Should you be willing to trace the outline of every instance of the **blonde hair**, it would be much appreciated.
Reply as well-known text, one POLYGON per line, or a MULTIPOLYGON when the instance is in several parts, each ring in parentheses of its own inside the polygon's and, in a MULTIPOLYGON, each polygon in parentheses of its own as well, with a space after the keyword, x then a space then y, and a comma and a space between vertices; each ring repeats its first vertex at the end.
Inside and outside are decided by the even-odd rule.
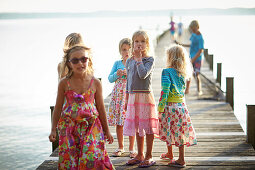
POLYGON ((186 50, 182 46, 178 45, 175 45, 173 46, 167 50, 167 68, 173 68, 186 78, 190 78, 192 74, 192 70, 191 62, 186 50))
POLYGON ((144 37, 146 45, 146 51, 145 49, 146 55, 148 55, 149 49, 149 39, 148 35, 145 31, 141 30, 139 30, 135 32, 132 37, 132 52, 134 48, 134 42, 136 38, 137 37, 141 35, 144 37))
MULTIPOLYGON (((82 37, 80 33, 72 33, 68 35, 65 40, 63 50, 64 52, 70 48, 74 46, 79 44, 82 45, 84 44, 83 41, 82 37)), ((60 62, 62 63, 59 63, 58 68, 59 79, 60 79, 66 76, 68 72, 67 68, 64 65, 64 62, 60 62), (63 68, 65 67, 65 69, 63 68)))
POLYGON ((77 45, 78 44, 84 44, 83 41, 82 37, 80 33, 72 33, 68 35, 65 40, 64 45, 64 50, 66 50, 72 47, 73 46, 77 45))
POLYGON ((197 27, 199 30, 199 24, 197 20, 194 20, 190 23, 189 28, 193 28, 197 27))
POLYGON ((71 68, 68 63, 70 59, 70 57, 73 52, 80 51, 80 50, 87 51, 88 53, 88 66, 86 70, 88 74, 94 75, 93 74, 94 72, 92 58, 91 53, 91 49, 83 45, 77 45, 75 46, 74 46, 68 49, 64 50, 64 58, 63 56, 64 69, 68 69, 66 70, 68 71, 66 77, 71 77, 73 73, 72 69, 71 68))
POLYGON ((130 48, 132 43, 131 40, 128 38, 123 38, 119 43, 119 51, 121 54, 121 47, 125 44, 130 46, 130 48))

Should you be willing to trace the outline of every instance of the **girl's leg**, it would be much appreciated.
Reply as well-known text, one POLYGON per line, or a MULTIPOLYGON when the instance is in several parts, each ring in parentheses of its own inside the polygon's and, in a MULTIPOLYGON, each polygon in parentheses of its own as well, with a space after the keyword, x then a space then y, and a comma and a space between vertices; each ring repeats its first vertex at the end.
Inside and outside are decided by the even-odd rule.
POLYGON ((139 160, 143 160, 144 158, 144 137, 139 136, 139 133, 136 133, 137 145, 138 151, 138 155, 135 157, 138 158, 139 160))
POLYGON ((152 151, 154 138, 154 134, 146 134, 146 142, 147 148, 146 153, 145 160, 150 160, 148 159, 152 158, 152 151))
MULTIPOLYGON (((146 142, 147 148, 145 157, 143 162, 140 163, 139 166, 152 166, 150 165, 155 164, 155 161, 154 163, 150 160, 152 157, 152 151, 154 138, 154 134, 146 134, 146 142)), ((139 150, 138 153, 139 155, 139 150)))
POLYGON ((168 152, 166 153, 167 157, 170 157, 168 158, 173 159, 173 155, 172 144, 171 146, 167 146, 168 152))
POLYGON ((134 149, 135 136, 129 136, 129 151, 133 151, 134 149))
POLYGON ((188 81, 187 79, 186 86, 185 94, 189 94, 189 91, 191 80, 190 78, 188 81))
POLYGON ((201 82, 201 80, 198 72, 196 76, 197 84, 197 89, 200 96, 201 94, 199 93, 202 93, 201 82))
POLYGON ((182 165, 186 164, 185 163, 184 156, 184 146, 180 146, 179 149, 179 158, 176 162, 182 165))
POLYGON ((118 141, 119 149, 123 149, 124 148, 123 139, 123 126, 117 125, 116 128, 117 137, 118 141))
POLYGON ((144 159, 144 152, 143 154, 144 150, 144 137, 139 136, 139 133, 136 133, 136 137, 137 143, 138 153, 135 158, 128 161, 128 164, 134 164, 132 163, 137 162, 137 160, 143 161, 144 159))

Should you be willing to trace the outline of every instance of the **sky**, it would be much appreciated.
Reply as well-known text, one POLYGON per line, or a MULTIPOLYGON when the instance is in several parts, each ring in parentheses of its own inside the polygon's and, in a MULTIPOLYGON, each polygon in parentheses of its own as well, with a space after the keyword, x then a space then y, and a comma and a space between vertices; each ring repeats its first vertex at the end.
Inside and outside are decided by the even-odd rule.
POLYGON ((130 0, 126 1, 120 0, 0 0, 0 12, 88 12, 104 10, 118 10, 122 11, 135 10, 150 10, 173 9, 183 9, 206 8, 221 8, 221 9, 237 7, 251 8, 255 8, 255 0, 130 0))

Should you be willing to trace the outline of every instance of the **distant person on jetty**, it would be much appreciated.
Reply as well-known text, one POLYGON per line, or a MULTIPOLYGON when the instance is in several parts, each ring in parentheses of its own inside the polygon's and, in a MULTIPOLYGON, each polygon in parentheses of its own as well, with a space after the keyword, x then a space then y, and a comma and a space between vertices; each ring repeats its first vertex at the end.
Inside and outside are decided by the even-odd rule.
POLYGON ((173 16, 171 16, 171 20, 169 24, 170 24, 170 34, 171 38, 170 36, 171 40, 174 40, 175 30, 176 30, 175 26, 175 22, 173 20, 173 16))
POLYGON ((151 85, 152 77, 152 72, 154 65, 154 58, 149 56, 148 57, 149 45, 149 38, 146 32, 142 31, 138 31, 133 34, 132 41, 132 46, 133 56, 127 60, 126 64, 127 74, 127 89, 126 102, 127 108, 126 117, 124 125, 124 136, 134 136, 136 135, 138 151, 138 155, 134 158, 130 160, 125 164, 132 165, 139 164, 139 167, 150 167, 156 163, 152 158, 152 150, 154 138, 154 134, 158 134, 158 115, 155 109, 155 102, 153 94, 151 85), (146 134, 146 141, 147 147, 146 154, 144 157, 144 137, 146 134))
POLYGON ((181 20, 181 16, 180 18, 180 22, 178 24, 178 36, 181 37, 183 32, 183 24, 181 20))
MULTIPOLYGON (((84 44, 83 41, 82 37, 80 33, 73 33, 69 34, 66 38, 64 43, 64 47, 63 49, 64 51, 74 46, 75 45, 80 44, 84 44)), ((68 71, 67 72, 67 67, 65 70, 64 67, 64 63, 62 62, 61 61, 58 65, 57 71, 58 69, 58 75, 59 81, 66 76, 68 71)))
POLYGON ((59 139, 59 158, 58 169, 114 169, 114 168, 105 149, 105 138, 110 144, 113 142, 113 138, 109 130, 107 122, 102 93, 102 86, 99 80, 93 77, 93 67, 90 49, 85 46, 79 45, 66 50, 63 58, 64 66, 68 71, 66 77, 61 80, 59 84, 56 103, 53 114, 51 132, 48 139, 53 143, 56 139, 56 128, 58 129, 59 139))
MULTIPOLYGON (((126 38, 125 38, 120 41, 119 46, 119 51, 122 57, 122 59, 115 62, 113 66, 109 76, 108 77, 109 82, 111 83, 115 82, 115 84, 113 90, 111 94, 111 99, 109 107, 107 116, 108 122, 110 126, 116 126, 116 130, 118 142, 118 147, 119 148, 114 151, 112 156, 120 156, 125 152, 124 150, 123 131, 123 127, 126 114, 125 105, 126 96, 126 92, 127 72, 125 67, 126 63, 126 62, 130 55, 130 51, 131 45, 132 43, 130 39, 126 38)), ((136 151, 134 151, 134 143, 135 137, 130 135, 129 140, 129 155, 132 159, 133 158, 137 155, 136 151)))
POLYGON ((168 151, 162 154, 160 158, 164 160, 169 160, 169 166, 180 167, 180 168, 185 167, 184 152, 184 144, 188 147, 197 144, 197 141, 194 129, 192 125, 190 116, 187 107, 185 103, 184 95, 185 87, 185 79, 191 77, 192 72, 192 68, 189 57, 186 53, 186 50, 182 47, 177 45, 167 50, 167 68, 162 70, 161 85, 162 89, 158 107, 159 115, 159 132, 160 140, 166 142, 168 151), (175 161, 173 155, 172 144, 179 148, 179 159, 175 161))
MULTIPOLYGON (((194 74, 197 84, 198 95, 202 95, 203 94, 202 89, 201 80, 199 75, 201 67, 202 61, 202 56, 204 48, 204 40, 202 35, 199 30, 199 26, 198 21, 194 20, 190 23, 189 29, 190 28, 192 32, 190 39, 191 43, 190 45, 186 44, 180 44, 179 42, 175 41, 176 43, 181 45, 185 47, 190 47, 190 55, 191 61, 193 65, 194 70, 194 74)), ((190 83, 191 78, 188 82, 187 80, 187 87, 185 93, 186 94, 188 94, 189 93, 190 83)))

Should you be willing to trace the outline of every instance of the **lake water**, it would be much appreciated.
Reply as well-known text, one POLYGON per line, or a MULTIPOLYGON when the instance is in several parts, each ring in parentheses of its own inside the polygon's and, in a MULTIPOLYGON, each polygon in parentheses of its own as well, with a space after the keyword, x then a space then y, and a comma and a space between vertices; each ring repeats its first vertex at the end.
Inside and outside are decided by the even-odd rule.
MULTIPOLYGON (((164 17, 128 17, 68 19, 40 19, 18 20, 0 20, 0 91, 0 169, 34 169, 46 159, 51 154, 51 144, 48 140, 48 135, 50 131, 50 111, 49 106, 54 105, 56 96, 57 86, 57 65, 61 60, 63 54, 62 49, 65 37, 72 32, 77 32, 81 33, 84 39, 85 43, 93 49, 93 54, 95 70, 95 76, 102 78, 104 93, 105 98, 111 92, 113 85, 108 82, 107 78, 110 71, 115 60, 121 59, 118 50, 118 44, 120 40, 125 37, 131 37, 133 32, 141 28, 147 30, 151 39, 151 55, 153 55, 153 48, 156 36, 168 28, 169 16, 164 17)), ((225 77, 230 76, 235 76, 235 112, 245 131, 246 113, 245 104, 255 104, 254 97, 255 91, 253 87, 254 81, 253 68, 255 57, 253 52, 255 35, 255 16, 199 16, 197 17, 181 17, 184 24, 186 27, 192 19, 198 19, 200 23, 200 28, 205 40, 205 46, 215 57, 215 61, 223 63, 223 82, 222 87, 225 88, 225 77)), ((178 22, 179 18, 173 18, 178 22)))

